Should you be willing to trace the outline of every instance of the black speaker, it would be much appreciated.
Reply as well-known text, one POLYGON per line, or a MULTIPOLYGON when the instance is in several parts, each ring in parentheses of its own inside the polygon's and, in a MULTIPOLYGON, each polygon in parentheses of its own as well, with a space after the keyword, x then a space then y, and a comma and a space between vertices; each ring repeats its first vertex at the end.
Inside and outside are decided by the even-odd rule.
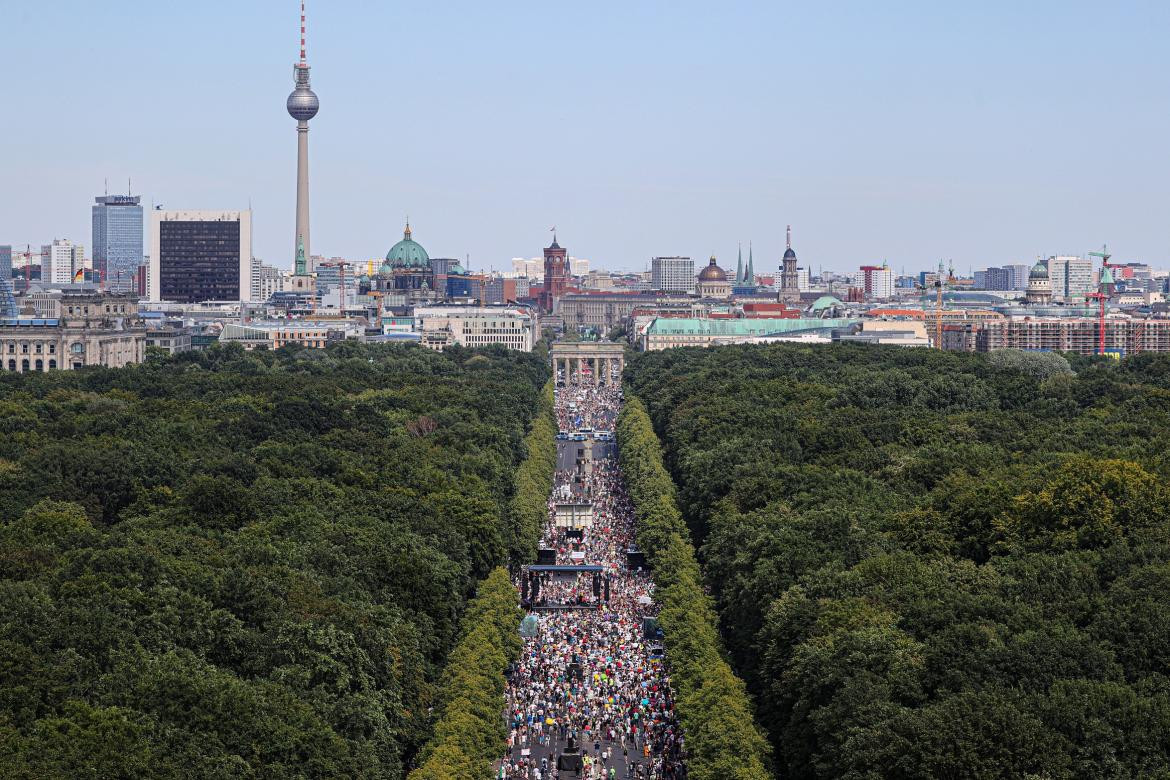
POLYGON ((540 595, 541 579, 539 575, 532 575, 532 601, 534 602, 539 601, 540 595))
POLYGON ((557 758, 557 768, 562 771, 569 771, 577 773, 581 772, 583 765, 583 760, 581 756, 576 754, 563 754, 557 758))
POLYGON ((536 561, 537 565, 556 565, 556 549, 540 549, 538 552, 536 561))
POLYGON ((529 585, 530 575, 526 572, 522 578, 522 601, 526 603, 529 599, 529 585))
POLYGON ((599 572, 593 572, 593 593, 594 597, 599 597, 601 594, 601 580, 599 572))
POLYGON ((604 599, 607 603, 610 599, 610 578, 607 576, 604 581, 604 599))
POLYGON ((636 569, 640 568, 645 570, 648 569, 644 552, 633 550, 627 551, 627 567, 630 569, 636 569))

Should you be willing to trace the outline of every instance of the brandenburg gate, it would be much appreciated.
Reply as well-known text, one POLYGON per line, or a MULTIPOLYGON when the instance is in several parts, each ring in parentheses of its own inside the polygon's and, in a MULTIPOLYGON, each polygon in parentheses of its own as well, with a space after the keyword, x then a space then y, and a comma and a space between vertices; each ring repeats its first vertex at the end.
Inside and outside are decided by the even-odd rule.
POLYGON ((552 346, 551 353, 552 365, 558 376, 558 383, 620 384, 622 371, 624 370, 624 348, 622 344, 610 342, 555 342, 552 346))

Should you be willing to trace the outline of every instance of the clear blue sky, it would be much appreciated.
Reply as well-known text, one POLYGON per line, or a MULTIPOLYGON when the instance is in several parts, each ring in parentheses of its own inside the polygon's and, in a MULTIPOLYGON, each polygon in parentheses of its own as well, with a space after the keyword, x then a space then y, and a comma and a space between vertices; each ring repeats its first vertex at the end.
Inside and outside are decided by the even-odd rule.
MULTIPOLYGON (((405 214, 432 256, 471 256, 472 267, 505 267, 514 255, 537 256, 553 223, 571 252, 607 267, 640 268, 655 254, 717 255, 732 268, 737 241, 754 241, 758 272, 775 269, 789 222, 802 264, 844 270, 887 257, 894 270, 926 268, 945 256, 959 269, 1030 260, 1040 253, 1083 253, 1107 241, 1118 257, 1170 267, 1170 46, 1170 3, 1162 2, 720 2, 380 2, 376 0, 309 0, 309 56, 323 109, 311 125, 313 251, 356 259, 382 255, 399 238, 405 214)), ((0 1, 9 103, 3 136, 0 243, 38 244, 59 236, 90 244, 90 205, 108 176, 112 191, 123 191, 128 176, 144 199, 176 208, 254 208, 256 256, 291 267, 295 188, 295 125, 284 109, 296 56, 298 5, 287 0, 0 1)))

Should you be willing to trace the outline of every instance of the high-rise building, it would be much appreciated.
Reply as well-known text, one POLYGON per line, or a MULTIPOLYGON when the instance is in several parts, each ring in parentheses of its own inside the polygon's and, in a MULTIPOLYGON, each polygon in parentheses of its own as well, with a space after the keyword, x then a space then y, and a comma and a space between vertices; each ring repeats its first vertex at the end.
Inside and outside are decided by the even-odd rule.
POLYGON ((283 291, 283 274, 281 270, 275 267, 264 264, 258 259, 253 258, 251 262, 251 300, 255 302, 267 302, 275 292, 283 291))
POLYGON ((684 293, 694 293, 696 280, 693 260, 689 257, 676 257, 656 257, 651 259, 651 289, 667 292, 684 293))
POLYGON ((797 257, 791 245, 791 226, 789 225, 786 232, 786 248, 781 265, 779 299, 783 302, 799 302, 800 298, 799 279, 797 268, 797 257))
POLYGON ((801 293, 811 291, 810 273, 808 268, 798 267, 797 270, 798 288, 801 293))
POLYGON ((43 245, 41 251, 41 281, 47 284, 58 285, 71 283, 77 271, 84 269, 86 265, 84 247, 80 245, 76 245, 66 239, 56 239, 49 245, 43 245))
POLYGON ((555 232, 554 239, 551 245, 544 249, 544 287, 541 298, 541 308, 547 312, 553 312, 557 302, 563 294, 571 272, 567 257, 567 251, 558 244, 555 232))
POLYGON ((1093 278, 1093 270, 1091 258, 1074 256, 1051 256, 1048 262, 1049 276, 1052 283, 1052 301, 1072 303, 1083 302, 1088 294, 1096 291, 1093 278))
POLYGON ((302 276, 309 271, 307 258, 310 258, 308 144, 309 121, 319 112, 319 100, 310 87, 310 67, 307 63, 306 48, 306 21, 304 0, 301 1, 300 58, 294 66, 295 89, 289 96, 286 103, 287 112, 297 121, 298 145, 296 224, 294 247, 295 273, 302 276))
POLYGON ((866 300, 879 300, 893 297, 893 273, 886 263, 881 266, 868 265, 860 267, 863 292, 866 300))
POLYGON ((130 292, 136 289, 136 277, 143 260, 143 210, 138 196, 124 195, 106 195, 95 198, 95 204, 92 208, 92 227, 93 267, 99 280, 109 290, 115 292, 130 292))
POLYGON ((167 211, 157 210, 152 212, 149 290, 149 299, 189 303, 208 301, 251 301, 252 215, 250 210, 236 211, 167 211))
POLYGON ((11 245, 0 245, 0 279, 11 281, 13 268, 12 257, 12 249, 11 245))

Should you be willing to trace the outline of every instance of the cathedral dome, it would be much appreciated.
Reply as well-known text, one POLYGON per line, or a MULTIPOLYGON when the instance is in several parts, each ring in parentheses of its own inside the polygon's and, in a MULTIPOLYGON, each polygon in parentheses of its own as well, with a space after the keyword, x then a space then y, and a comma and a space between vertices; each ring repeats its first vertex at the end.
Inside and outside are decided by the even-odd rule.
POLYGON ((393 268, 409 268, 430 269, 429 255, 423 247, 412 238, 412 232, 408 222, 404 231, 404 238, 392 247, 386 256, 386 260, 393 268))
POLYGON ((1037 280, 1049 278, 1049 272, 1047 264, 1043 261, 1039 261, 1032 268, 1029 275, 1030 280, 1034 279, 1037 280))
POLYGON ((715 256, 711 256, 708 266, 703 269, 698 275, 699 282, 709 282, 713 281, 726 282, 728 279, 727 273, 717 265, 715 256))

